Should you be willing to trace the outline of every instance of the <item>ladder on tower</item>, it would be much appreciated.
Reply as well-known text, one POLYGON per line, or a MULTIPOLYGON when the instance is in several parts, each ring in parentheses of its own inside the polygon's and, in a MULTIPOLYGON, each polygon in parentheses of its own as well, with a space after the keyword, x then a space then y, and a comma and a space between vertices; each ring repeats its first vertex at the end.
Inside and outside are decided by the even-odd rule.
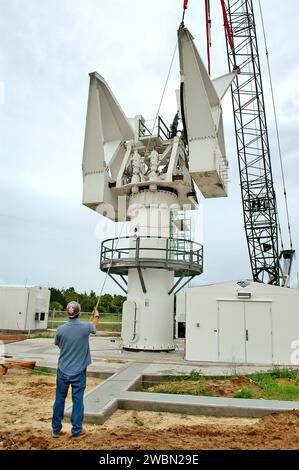
POLYGON ((176 210, 170 212, 170 229, 171 251, 173 248, 174 251, 171 256, 175 256, 178 261, 187 261, 186 257, 190 250, 191 232, 191 219, 186 213, 186 211, 182 210, 180 211, 176 210))

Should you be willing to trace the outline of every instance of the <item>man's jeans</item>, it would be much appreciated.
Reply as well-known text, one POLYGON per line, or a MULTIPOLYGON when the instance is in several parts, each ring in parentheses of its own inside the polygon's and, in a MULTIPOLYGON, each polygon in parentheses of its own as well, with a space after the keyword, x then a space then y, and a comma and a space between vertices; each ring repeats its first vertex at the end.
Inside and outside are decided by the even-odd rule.
POLYGON ((70 376, 63 373, 57 368, 56 393, 56 397, 53 409, 52 427, 54 433, 59 433, 62 428, 62 422, 64 415, 65 401, 70 384, 72 387, 72 400, 73 404, 71 417, 72 429, 71 431, 73 436, 77 436, 81 433, 84 414, 84 410, 83 397, 86 386, 86 369, 74 376, 70 376))

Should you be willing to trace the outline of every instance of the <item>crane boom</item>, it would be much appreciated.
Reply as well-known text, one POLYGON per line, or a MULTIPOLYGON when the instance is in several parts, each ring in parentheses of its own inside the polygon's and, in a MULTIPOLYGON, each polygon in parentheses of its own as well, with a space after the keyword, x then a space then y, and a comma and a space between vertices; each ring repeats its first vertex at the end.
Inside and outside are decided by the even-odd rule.
POLYGON ((232 84, 232 97, 238 156, 245 228, 253 276, 253 281, 284 286, 288 283, 293 252, 289 249, 279 254, 279 225, 275 191, 273 181, 269 141, 260 62, 253 5, 253 0, 227 0, 222 2, 227 20, 226 29, 226 40, 230 72, 238 67, 239 73, 232 84), (280 260, 289 256, 288 273, 283 273, 280 266, 280 260))

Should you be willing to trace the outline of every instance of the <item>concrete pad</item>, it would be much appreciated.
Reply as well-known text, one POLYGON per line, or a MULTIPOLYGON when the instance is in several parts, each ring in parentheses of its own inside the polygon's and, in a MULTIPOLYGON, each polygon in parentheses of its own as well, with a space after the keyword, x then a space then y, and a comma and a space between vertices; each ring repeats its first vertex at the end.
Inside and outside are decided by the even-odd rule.
MULTIPOLYGON (((201 371, 204 375, 230 375, 239 373, 243 374, 261 371, 266 371, 273 368, 269 365, 262 366, 226 364, 199 362, 189 362, 184 359, 184 342, 181 340, 176 340, 176 350, 172 352, 149 352, 125 351, 121 349, 121 341, 117 338, 108 338, 95 336, 90 338, 90 344, 92 363, 89 369, 93 371, 114 373, 124 368, 128 364, 137 363, 143 363, 149 366, 148 374, 167 375, 189 374, 193 370, 201 371)), ((38 367, 57 367, 59 351, 58 347, 54 345, 54 339, 50 338, 35 338, 16 343, 12 343, 4 345, 4 353, 12 356, 13 360, 35 360, 38 367)))
MULTIPOLYGON (((44 367, 57 370, 59 352, 59 348, 54 343, 54 339, 50 338, 37 338, 35 339, 30 339, 17 343, 12 343, 4 345, 4 353, 11 356, 13 360, 32 360, 36 361, 38 367, 44 367)), ((90 344, 91 352, 93 364, 88 369, 93 372, 101 372, 107 376, 111 375, 124 367, 128 362, 118 357, 120 355, 121 351, 118 343, 112 342, 110 338, 90 337, 90 344)))

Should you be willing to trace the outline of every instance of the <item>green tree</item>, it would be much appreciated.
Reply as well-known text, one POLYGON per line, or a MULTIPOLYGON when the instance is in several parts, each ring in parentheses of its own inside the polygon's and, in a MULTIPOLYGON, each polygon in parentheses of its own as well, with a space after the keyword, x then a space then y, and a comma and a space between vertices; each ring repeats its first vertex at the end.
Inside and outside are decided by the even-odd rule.
POLYGON ((50 300, 51 302, 55 302, 55 301, 59 303, 62 307, 63 309, 65 306, 65 301, 63 293, 58 289, 56 288, 51 288, 51 296, 50 300))
POLYGON ((52 310, 59 311, 63 311, 63 307, 61 303, 57 301, 54 301, 50 303, 49 309, 52 310))
MULTIPOLYGON (((97 302, 97 296, 95 292, 91 290, 89 294, 85 293, 77 293, 74 287, 71 287, 65 290, 60 290, 56 288, 51 288, 51 309, 55 308, 55 310, 65 310, 67 304, 71 301, 78 301, 81 305, 82 311, 91 312, 95 306, 97 302)), ((124 296, 119 295, 103 294, 100 299, 100 303, 98 307, 99 311, 103 313, 122 313, 122 305, 125 300, 124 296)))
POLYGON ((79 301, 79 297, 80 295, 75 291, 74 287, 71 287, 64 291, 62 291, 65 301, 65 307, 69 302, 74 301, 78 302, 79 301))

